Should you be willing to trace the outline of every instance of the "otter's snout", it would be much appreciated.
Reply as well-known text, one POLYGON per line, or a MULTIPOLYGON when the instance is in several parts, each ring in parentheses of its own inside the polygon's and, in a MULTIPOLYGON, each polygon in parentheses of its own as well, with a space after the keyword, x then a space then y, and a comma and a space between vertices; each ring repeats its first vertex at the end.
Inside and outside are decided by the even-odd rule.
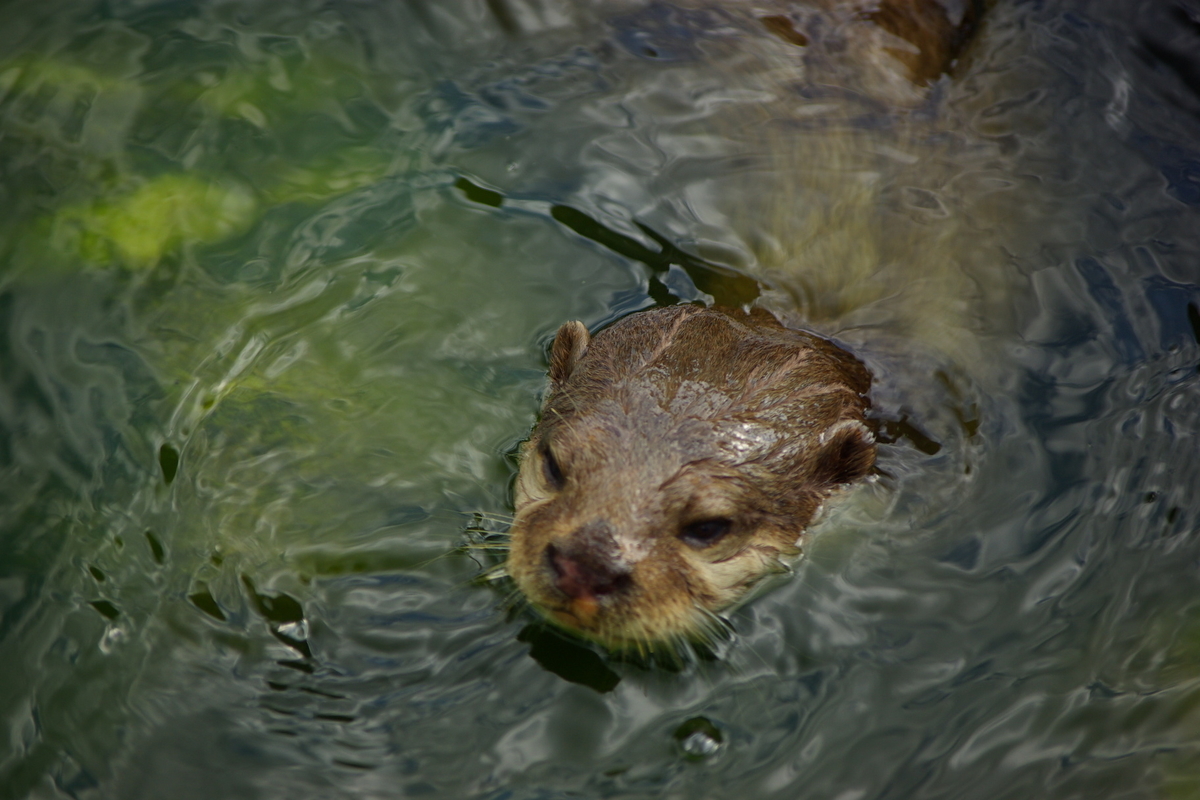
POLYGON ((579 529, 561 544, 549 543, 545 550, 546 561, 553 578, 553 585, 564 595, 574 601, 590 601, 627 590, 633 583, 631 572, 619 559, 616 543, 607 524, 602 522, 594 522, 579 529))

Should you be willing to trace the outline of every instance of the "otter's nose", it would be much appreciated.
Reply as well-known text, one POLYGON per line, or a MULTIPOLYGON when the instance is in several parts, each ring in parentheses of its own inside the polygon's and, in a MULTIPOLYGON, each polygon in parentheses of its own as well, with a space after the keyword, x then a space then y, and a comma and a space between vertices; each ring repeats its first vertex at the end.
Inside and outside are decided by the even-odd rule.
POLYGON ((572 600, 593 599, 627 590, 632 584, 632 576, 627 567, 617 562, 617 548, 607 524, 599 522, 590 524, 578 530, 562 545, 548 544, 545 551, 547 563, 554 577, 553 581, 556 588, 572 600))

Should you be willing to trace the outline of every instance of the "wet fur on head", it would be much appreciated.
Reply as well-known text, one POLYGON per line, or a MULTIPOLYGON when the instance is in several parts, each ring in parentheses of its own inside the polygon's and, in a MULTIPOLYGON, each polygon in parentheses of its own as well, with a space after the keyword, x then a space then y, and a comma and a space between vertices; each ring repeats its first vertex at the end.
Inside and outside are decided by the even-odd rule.
POLYGON ((736 602, 757 580, 778 569, 780 557, 796 554, 798 538, 828 495, 867 474, 875 460, 874 438, 864 422, 870 376, 852 355, 816 336, 784 328, 767 312, 679 306, 631 315, 591 338, 579 322, 562 326, 551 351, 550 388, 538 426, 523 449, 508 571, 524 594, 550 618, 613 647, 641 645, 704 634, 715 612, 736 602))

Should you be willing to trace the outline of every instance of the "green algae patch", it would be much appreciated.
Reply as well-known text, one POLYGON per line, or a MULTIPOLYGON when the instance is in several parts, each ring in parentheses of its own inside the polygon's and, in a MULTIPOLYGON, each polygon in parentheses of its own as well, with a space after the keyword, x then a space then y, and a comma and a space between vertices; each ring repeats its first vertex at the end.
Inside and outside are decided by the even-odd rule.
POLYGON ((49 221, 49 239, 57 253, 99 267, 117 264, 136 269, 150 269, 171 253, 190 246, 215 244, 247 231, 269 207, 293 202, 310 203, 324 201, 377 183, 391 172, 391 160, 375 147, 347 148, 297 167, 277 160, 263 179, 267 194, 261 196, 242 183, 185 173, 160 175, 131 190, 60 208, 49 221))
POLYGON ((391 157, 376 147, 348 147, 331 154, 300 165, 281 164, 275 165, 274 185, 269 191, 268 197, 273 203, 306 202, 320 201, 371 185, 387 177, 392 168, 391 157))
POLYGON ((77 255, 87 263, 104 264, 116 261, 133 268, 148 268, 155 265, 168 253, 182 246, 213 243, 245 231, 257 217, 259 204, 251 192, 238 184, 209 182, 197 176, 182 174, 166 174, 151 180, 132 192, 60 210, 53 219, 51 237, 58 249, 77 255))
POLYGON ((35 57, 27 56, 9 60, 0 65, 0 100, 4 100, 13 89, 29 93, 39 90, 53 90, 76 94, 106 90, 122 90, 136 87, 134 82, 109 75, 91 68, 52 57, 35 57))

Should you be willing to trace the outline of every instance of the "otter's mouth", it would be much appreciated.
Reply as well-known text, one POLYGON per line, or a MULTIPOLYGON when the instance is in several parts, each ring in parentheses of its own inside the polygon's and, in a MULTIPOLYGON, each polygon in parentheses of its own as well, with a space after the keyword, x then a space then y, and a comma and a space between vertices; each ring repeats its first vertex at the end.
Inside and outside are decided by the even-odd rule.
POLYGON ((575 628, 586 630, 594 629, 599 611, 599 604, 596 600, 589 598, 588 599, 572 601, 567 607, 547 608, 547 613, 556 621, 570 628, 575 628))

